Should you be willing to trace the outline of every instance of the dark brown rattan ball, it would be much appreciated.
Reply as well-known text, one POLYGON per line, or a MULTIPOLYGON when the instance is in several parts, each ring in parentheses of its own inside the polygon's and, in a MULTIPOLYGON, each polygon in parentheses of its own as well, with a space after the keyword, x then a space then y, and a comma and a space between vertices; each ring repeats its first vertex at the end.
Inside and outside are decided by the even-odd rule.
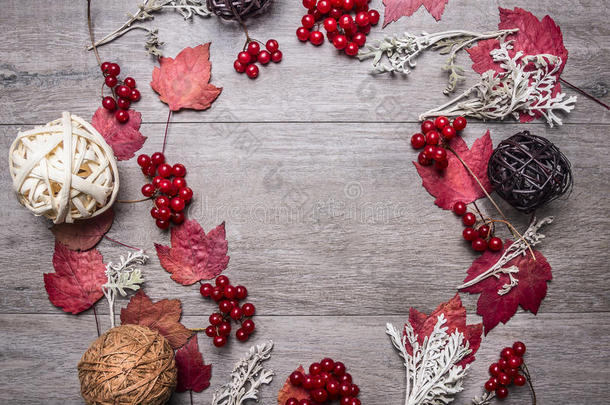
POLYGON ((517 210, 528 213, 545 204, 559 197, 571 189, 573 181, 570 162, 557 147, 545 138, 531 134, 527 131, 523 131, 501 142, 494 151, 489 161, 488 168, 488 177, 496 192, 517 210))
POLYGON ((223 19, 228 20, 243 21, 250 17, 256 16, 265 13, 268 9, 272 2, 272 0, 207 0, 207 8, 215 14, 223 19))

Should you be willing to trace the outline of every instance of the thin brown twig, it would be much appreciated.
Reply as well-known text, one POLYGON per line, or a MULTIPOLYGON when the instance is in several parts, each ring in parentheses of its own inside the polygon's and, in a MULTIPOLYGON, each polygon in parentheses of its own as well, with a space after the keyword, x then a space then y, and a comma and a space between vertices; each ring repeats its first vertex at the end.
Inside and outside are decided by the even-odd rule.
POLYGON ((566 84, 571 87, 578 92, 591 100, 599 104, 604 107, 608 110, 610 110, 610 106, 609 106, 597 98, 593 96, 581 89, 575 85, 560 77, 560 81, 566 84))
POLYGON ((144 249, 137 248, 130 245, 128 245, 112 238, 106 235, 104 235, 104 238, 110 241, 118 244, 131 249, 139 251, 143 250, 144 249))
POLYGON ((95 320, 97 332, 98 338, 101 335, 100 330, 98 318, 96 309, 95 305, 93 305, 93 309, 95 320))
POLYGON ((162 149, 162 153, 165 153, 166 141, 167 140, 168 128, 172 113, 172 111, 170 107, 169 112, 166 124, 164 136, 162 149))
POLYGON ((522 365, 526 379, 532 395, 532 405, 536 405, 536 395, 531 378, 529 371, 525 363, 522 364, 522 365))
POLYGON ((134 200, 117 200, 117 203, 137 203, 146 201, 151 199, 153 197, 145 197, 145 198, 134 200))
POLYGON ((87 17, 89 33, 90 38, 95 55, 99 66, 101 66, 102 63, 96 46, 95 45, 94 35, 92 27, 91 10, 91 0, 87 0, 87 17))
POLYGON ((194 404, 193 399, 193 390, 191 390, 193 389, 189 390, 190 398, 190 404, 192 405, 194 404))

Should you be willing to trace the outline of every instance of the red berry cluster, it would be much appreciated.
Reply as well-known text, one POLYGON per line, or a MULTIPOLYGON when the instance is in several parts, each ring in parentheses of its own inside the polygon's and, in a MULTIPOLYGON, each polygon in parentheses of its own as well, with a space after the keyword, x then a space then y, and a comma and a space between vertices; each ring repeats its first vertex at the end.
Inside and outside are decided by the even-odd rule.
POLYGON ((234 63, 234 69, 239 73, 245 73, 249 78, 254 79, 258 77, 259 73, 259 69, 256 62, 266 65, 271 61, 277 63, 281 61, 283 56, 282 52, 280 51, 278 42, 274 39, 270 39, 265 43, 266 50, 261 50, 258 42, 254 40, 249 41, 245 50, 239 53, 234 63))
POLYGON ((213 338, 213 344, 217 347, 223 347, 227 342, 227 337, 231 332, 231 319, 241 324, 241 326, 236 332, 236 339, 242 342, 247 341, 255 329, 255 323, 250 319, 255 313, 255 306, 251 303, 245 303, 240 308, 239 301, 247 297, 248 293, 246 287, 240 285, 236 286, 231 285, 228 277, 221 275, 216 278, 214 287, 209 283, 202 284, 200 288, 200 292, 203 297, 210 298, 218 303, 219 312, 211 314, 209 318, 210 325, 206 328, 205 332, 208 337, 213 338))
POLYGON ((315 362, 309 366, 309 374, 304 374, 300 371, 294 371, 289 378, 291 384, 308 390, 310 397, 314 400, 306 399, 301 399, 300 401, 295 398, 289 398, 284 405, 309 405, 320 404, 340 398, 340 405, 360 405, 361 401, 357 397, 360 391, 358 386, 352 383, 352 378, 350 374, 346 372, 346 366, 341 362, 336 362, 329 358, 324 358, 319 363, 315 362))
POLYGON ((523 369, 523 356, 526 351, 526 347, 524 343, 518 341, 513 344, 512 348, 508 347, 502 349, 499 361, 490 365, 489 370, 491 377, 484 385, 485 389, 490 392, 494 390, 497 398, 502 399, 508 396, 508 387, 512 382, 517 386, 521 386, 525 385, 527 380, 525 376, 518 372, 523 369))
POLYGON ((366 37, 372 26, 379 22, 380 16, 379 12, 375 10, 369 10, 369 0, 302 0, 303 5, 309 12, 301 18, 302 26, 297 29, 296 34, 298 39, 303 42, 310 41, 313 45, 320 46, 324 41, 324 35, 319 29, 321 20, 329 41, 331 41, 336 49, 344 51, 348 56, 356 56, 359 50, 366 42, 366 37))
POLYGON ((161 229, 169 229, 170 222, 177 225, 183 223, 185 219, 184 208, 191 200, 193 196, 193 191, 188 187, 185 179, 186 169, 184 165, 179 163, 172 165, 166 163, 164 155, 160 152, 156 152, 149 156, 145 154, 139 155, 137 159, 138 164, 141 168, 143 173, 151 179, 151 182, 144 185, 141 190, 142 194, 146 197, 156 197, 154 201, 154 205, 151 211, 151 215, 156 221, 156 225, 161 229))
POLYGON ((411 145, 416 149, 425 148, 418 156, 418 162, 423 166, 428 166, 434 164, 438 170, 443 170, 448 167, 447 153, 443 145, 444 141, 448 141, 452 139, 462 130, 467 126, 467 120, 463 117, 456 117, 452 124, 447 117, 441 116, 436 118, 434 122, 427 120, 421 124, 421 133, 414 134, 411 138, 411 145))
POLYGON ((103 62, 101 65, 101 69, 105 78, 105 85, 111 89, 113 96, 102 97, 102 107, 111 112, 116 110, 115 117, 118 122, 125 123, 129 120, 129 115, 127 111, 130 107, 131 103, 139 101, 141 97, 140 93, 136 88, 136 80, 130 77, 126 77, 122 82, 117 78, 120 73, 120 67, 117 63, 103 62))
POLYGON ((500 251, 504 245, 500 238, 493 236, 494 232, 494 228, 484 223, 476 229, 476 215, 471 212, 467 212, 467 206, 463 201, 459 201, 454 204, 452 209, 454 213, 462 218, 462 222, 466 228, 463 231, 462 235, 465 240, 471 243, 473 249, 478 252, 482 252, 488 249, 491 251, 500 251))

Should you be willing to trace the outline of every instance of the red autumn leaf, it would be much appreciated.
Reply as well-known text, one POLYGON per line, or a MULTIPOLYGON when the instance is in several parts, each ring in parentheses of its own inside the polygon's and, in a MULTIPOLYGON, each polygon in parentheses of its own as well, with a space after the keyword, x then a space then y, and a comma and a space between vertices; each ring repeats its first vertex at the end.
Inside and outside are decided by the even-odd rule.
POLYGON ((131 299, 127 307, 122 309, 120 318, 122 324, 134 324, 144 326, 157 331, 166 338, 174 349, 181 348, 194 333, 183 326, 180 322, 182 312, 181 303, 178 299, 172 300, 164 299, 155 303, 145 294, 143 290, 139 290, 131 299))
POLYGON ((160 58, 160 68, 155 67, 150 85, 159 95, 162 102, 167 103, 172 111, 177 111, 183 108, 202 110, 208 109, 223 90, 209 83, 211 72, 211 63, 209 59, 209 52, 210 42, 193 48, 188 47, 182 50, 174 59, 167 57, 160 58))
POLYGON ((183 347, 176 351, 175 358, 178 374, 176 392, 183 392, 190 390, 197 392, 201 392, 209 387, 210 383, 212 368, 211 364, 204 364, 203 357, 199 349, 197 335, 195 335, 183 347))
MULTIPOLYGON (((556 75, 559 77, 568 59, 568 52, 563 43, 563 39, 561 30, 550 16, 546 15, 542 20, 538 20, 532 13, 518 7, 513 10, 499 8, 500 14, 499 29, 507 29, 520 28, 517 33, 507 36, 507 40, 513 40, 513 50, 509 53, 512 57, 516 52, 521 51, 526 55, 547 54, 555 55, 561 58, 562 64, 556 75)), ((503 71, 499 64, 495 63, 489 53, 492 49, 499 48, 499 42, 497 39, 479 41, 478 45, 467 50, 473 62, 472 68, 480 74, 491 69, 499 72, 503 71)), ((521 122, 527 122, 537 118, 528 114, 521 114, 520 118, 521 122)), ((555 96, 562 90, 558 79, 551 95, 555 96)))
MULTIPOLYGON (((482 324, 466 325, 466 310, 463 306, 458 293, 450 301, 441 304, 429 315, 420 312, 413 308, 410 308, 409 321, 417 337, 419 343, 423 344, 424 338, 430 335, 436 325, 438 317, 441 313, 445 316, 446 322, 444 326, 448 328, 447 333, 450 334, 457 330, 463 334, 465 338, 469 343, 469 347, 472 351, 469 355, 463 358, 458 364, 464 366, 475 360, 475 353, 477 352, 481 342, 482 324)), ((407 352, 412 355, 412 348, 407 341, 407 352)))
POLYGON ((162 267, 172 274, 171 278, 178 283, 185 285, 190 285, 199 281, 211 279, 217 276, 228 266, 229 256, 227 256, 228 244, 226 237, 224 222, 206 235, 202 227, 194 220, 189 220, 177 227, 173 227, 171 233, 171 247, 154 244, 162 267))
POLYGON ((387 26, 388 24, 397 20, 404 16, 410 16, 413 14, 423 5, 434 18, 439 21, 449 0, 382 0, 385 7, 384 20, 383 27, 387 26))
MULTIPOLYGON (((518 279, 518 283, 506 295, 499 295, 498 291, 506 284, 510 283, 508 274, 500 273, 498 278, 491 276, 474 285, 460 290, 472 294, 480 294, 477 305, 477 313, 483 317, 483 324, 487 335, 499 322, 506 323, 516 312, 519 305, 525 310, 536 314, 542 301, 546 295, 547 289, 547 282, 552 279, 551 267, 544 256, 538 251, 534 250, 535 262, 532 257, 528 249, 524 255, 519 256, 506 264, 504 268, 515 266, 520 270, 513 276, 518 279)), ((503 252, 497 252, 487 251, 474 261, 464 282, 472 280, 495 264, 502 254, 512 243, 507 239, 503 252)))
POLYGON ((93 248, 110 229, 113 223, 115 215, 114 210, 111 208, 103 213, 95 217, 70 223, 55 224, 51 229, 56 239, 69 248, 73 250, 79 250, 84 251, 93 248))
POLYGON ((128 110, 129 117, 129 121, 125 123, 119 123, 116 119, 114 113, 100 107, 95 113, 92 119, 91 123, 103 137, 113 150, 116 158, 119 160, 128 160, 135 156, 135 152, 141 149, 147 138, 140 133, 139 130, 141 123, 141 114, 134 110, 128 110))
POLYGON ((77 314, 93 306, 103 295, 101 286, 107 282, 102 255, 96 249, 85 252, 77 252, 69 249, 57 240, 52 262, 56 273, 48 273, 44 274, 45 287, 50 301, 56 306, 60 307, 66 312, 77 314))
MULTIPOLYGON (((456 201, 463 201, 467 204, 485 196, 483 190, 454 154, 448 151, 447 155, 449 164, 447 170, 439 171, 432 166, 422 166, 417 162, 413 162, 422 180, 422 184, 430 194, 436 197, 435 204, 446 210, 450 210, 456 201)), ((487 168, 489 159, 493 151, 489 130, 484 136, 476 140, 470 150, 460 136, 451 140, 450 145, 476 175, 489 193, 492 187, 487 177, 487 168)))
MULTIPOLYGON (((308 391, 300 386, 296 386, 292 385, 288 377, 284 385, 281 389, 278 394, 278 405, 285 405, 286 401, 291 398, 294 398, 298 400, 307 399, 311 400, 311 398, 308 391)), ((301 364, 296 370, 304 374, 307 374, 301 364)))

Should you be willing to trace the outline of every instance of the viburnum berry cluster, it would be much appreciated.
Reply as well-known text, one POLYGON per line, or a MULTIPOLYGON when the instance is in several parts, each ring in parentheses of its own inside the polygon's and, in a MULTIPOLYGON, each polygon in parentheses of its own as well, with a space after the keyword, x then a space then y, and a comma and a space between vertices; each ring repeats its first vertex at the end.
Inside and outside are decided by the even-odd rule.
POLYGON ((482 219, 483 224, 477 227, 476 225, 477 221, 475 214, 467 211, 467 205, 461 201, 457 201, 451 210, 458 216, 462 218, 462 222, 465 227, 462 234, 463 238, 467 241, 470 242, 473 249, 478 252, 482 252, 488 249, 491 251, 500 251, 503 246, 502 240, 494 235, 495 228, 492 221, 486 221, 482 219))
POLYGON ((105 78, 104 84, 102 87, 102 107, 111 112, 115 111, 115 117, 118 122, 125 123, 129 121, 129 116, 128 111, 132 102, 140 101, 141 95, 139 91, 136 87, 136 81, 131 77, 127 77, 121 82, 118 77, 121 71, 120 67, 117 63, 107 62, 103 62, 100 67, 105 78), (112 96, 103 96, 103 89, 104 85, 110 88, 112 92, 112 96))
POLYGON ((154 205, 151 211, 151 215, 156 221, 156 225, 161 229, 168 229, 171 223, 178 225, 183 223, 185 219, 184 208, 192 200, 193 192, 187 185, 185 178, 186 174, 186 169, 184 165, 180 163, 172 165, 166 163, 164 154, 160 152, 155 152, 151 156, 144 154, 138 156, 137 161, 144 175, 146 175, 152 181, 142 186, 141 192, 146 197, 156 197, 154 201, 154 205))
POLYGON ((366 38, 371 29, 372 25, 379 23, 380 15, 378 11, 370 9, 368 4, 371 0, 303 0, 302 4, 309 11, 301 19, 302 26, 297 29, 296 34, 298 39, 304 42, 308 41, 317 46, 321 45, 324 41, 324 35, 320 30, 320 24, 324 27, 328 39, 336 49, 343 51, 350 56, 356 56, 359 50, 366 42, 366 38))
POLYGON ((508 387, 512 384, 519 386, 523 386, 530 379, 529 374, 523 360, 523 356, 526 351, 526 347, 524 343, 517 341, 512 346, 502 349, 498 362, 491 364, 489 368, 490 378, 484 385, 485 390, 489 392, 495 392, 495 396, 500 399, 506 398, 509 392, 508 387))
POLYGON ((448 167, 447 151, 445 150, 446 142, 456 137, 467 125, 467 120, 463 117, 456 117, 451 124, 447 117, 441 116, 432 121, 428 119, 421 124, 421 133, 414 134, 411 138, 411 144, 413 148, 418 149, 425 148, 418 156, 418 162, 423 166, 429 166, 434 163, 436 169, 443 170, 448 167))
POLYGON ((303 388, 309 392, 311 399, 303 399, 299 400, 292 398, 287 399, 284 405, 313 405, 325 403, 340 398, 340 405, 360 405, 361 401, 357 397, 360 390, 358 386, 352 382, 352 376, 346 372, 346 366, 341 362, 336 362, 329 358, 325 358, 318 362, 312 363, 309 367, 309 374, 305 374, 298 370, 294 371, 289 377, 290 383, 294 386, 303 388))
POLYGON ((243 51, 239 53, 234 63, 234 69, 239 73, 245 73, 249 78, 254 79, 258 77, 259 73, 259 69, 256 64, 257 62, 263 65, 267 65, 271 61, 278 64, 282 59, 283 55, 279 48, 279 44, 277 40, 273 39, 268 40, 265 45, 266 49, 262 50, 258 40, 248 38, 247 43, 243 51))
POLYGON ((213 344, 217 347, 223 347, 227 342, 227 338, 230 334, 232 329, 230 320, 240 323, 240 327, 235 334, 238 341, 245 342, 255 330, 255 323, 251 318, 255 313, 256 309, 253 303, 244 303, 240 308, 239 301, 247 298, 248 292, 246 287, 241 285, 233 286, 228 277, 221 275, 215 279, 215 286, 209 283, 203 283, 200 287, 200 292, 203 297, 210 298, 218 303, 219 312, 212 313, 209 318, 210 325, 205 330, 206 335, 213 339, 213 344))

